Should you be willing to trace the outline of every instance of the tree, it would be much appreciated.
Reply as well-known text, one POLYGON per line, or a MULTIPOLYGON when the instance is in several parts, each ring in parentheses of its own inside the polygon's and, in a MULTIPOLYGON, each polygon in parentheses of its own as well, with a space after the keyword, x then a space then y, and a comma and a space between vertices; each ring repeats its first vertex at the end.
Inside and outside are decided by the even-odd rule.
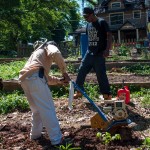
POLYGON ((56 0, 54 1, 48 0, 2 0, 0 2, 1 9, 0 7, 0 14, 1 22, 0 20, 1 40, 0 49, 12 49, 16 50, 17 48, 16 46, 18 41, 27 41, 31 38, 33 42, 41 37, 47 38, 49 40, 55 40, 58 42, 65 39, 64 38, 68 32, 73 30, 78 27, 80 18, 78 7, 79 7, 75 0, 56 0), (70 20, 75 20, 75 22, 74 22, 70 20))

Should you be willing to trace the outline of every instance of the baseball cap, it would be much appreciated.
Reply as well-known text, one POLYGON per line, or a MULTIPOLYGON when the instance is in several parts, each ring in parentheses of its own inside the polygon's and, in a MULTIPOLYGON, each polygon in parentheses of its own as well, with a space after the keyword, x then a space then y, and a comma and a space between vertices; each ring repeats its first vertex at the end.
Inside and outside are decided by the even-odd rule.
POLYGON ((89 7, 85 7, 83 10, 83 15, 92 14, 94 14, 94 12, 93 8, 89 7))
POLYGON ((48 41, 47 44, 47 45, 51 44, 50 45, 58 46, 56 42, 54 41, 48 41))

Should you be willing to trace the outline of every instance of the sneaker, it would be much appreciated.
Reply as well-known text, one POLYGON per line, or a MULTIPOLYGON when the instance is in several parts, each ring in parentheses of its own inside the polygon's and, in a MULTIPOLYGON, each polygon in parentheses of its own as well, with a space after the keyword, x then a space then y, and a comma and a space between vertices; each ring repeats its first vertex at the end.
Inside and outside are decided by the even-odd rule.
POLYGON ((82 97, 82 93, 78 91, 74 94, 74 99, 77 99, 82 97))
POLYGON ((40 135, 31 135, 30 133, 30 139, 33 140, 37 140, 41 138, 42 137, 41 133, 40 135))

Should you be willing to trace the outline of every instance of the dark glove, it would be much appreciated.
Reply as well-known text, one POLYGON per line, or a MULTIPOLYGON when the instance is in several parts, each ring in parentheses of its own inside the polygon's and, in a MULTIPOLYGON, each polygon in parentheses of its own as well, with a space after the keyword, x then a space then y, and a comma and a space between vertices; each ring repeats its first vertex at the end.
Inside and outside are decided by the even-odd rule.
POLYGON ((70 84, 69 83, 69 81, 66 81, 64 77, 60 78, 60 80, 61 84, 66 85, 70 84))
POLYGON ((63 73, 64 82, 68 82, 68 84, 70 80, 71 82, 71 80, 68 74, 67 73, 63 73))

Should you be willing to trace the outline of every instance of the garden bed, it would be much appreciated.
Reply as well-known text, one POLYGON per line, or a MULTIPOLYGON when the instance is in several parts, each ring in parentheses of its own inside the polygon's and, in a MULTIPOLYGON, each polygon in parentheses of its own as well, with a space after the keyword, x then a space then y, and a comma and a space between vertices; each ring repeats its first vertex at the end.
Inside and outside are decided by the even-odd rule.
MULTIPOLYGON (((59 120, 62 132, 65 136, 73 139, 73 147, 79 147, 83 150, 104 150, 102 149, 111 150, 130 150, 134 148, 141 147, 143 141, 146 137, 150 137, 150 108, 143 108, 140 102, 143 98, 139 97, 135 99, 131 99, 131 103, 127 107, 129 118, 133 122, 135 123, 135 126, 131 128, 123 128, 117 132, 121 134, 121 140, 115 141, 110 142, 107 146, 99 139, 96 136, 98 129, 92 129, 90 125, 90 119, 96 112, 86 99, 83 97, 82 99, 74 100, 73 103, 73 110, 71 111, 68 110, 68 99, 55 99, 54 103, 55 103, 57 115, 59 120)), ((43 130, 43 135, 40 139, 33 141, 29 140, 29 136, 31 125, 31 111, 24 112, 20 112, 16 111, 16 112, 5 115, 0 115, 0 149, 5 150, 53 150, 47 134, 44 128, 43 130)), ((111 68, 107 74, 110 84, 120 88, 122 87, 122 81, 125 80, 125 85, 132 86, 136 86, 146 88, 150 87, 150 75, 138 75, 124 71, 118 68, 114 67, 114 63, 110 68, 111 68)), ((8 91, 18 90, 22 89, 18 81, 18 80, 11 79, 9 80, 3 80, 4 91, 8 91)), ((86 78, 86 83, 91 84, 98 84, 95 73, 90 72, 86 78)), ((78 73, 69 73, 71 79, 75 81, 78 73)), ((99 107, 101 102, 96 102, 99 107)), ((117 61, 116 65, 120 63, 117 61)), ((130 63, 127 65, 131 65, 130 63)))
MULTIPOLYGON (((139 87, 147 88, 150 87, 150 76, 148 75, 141 75, 129 74, 119 73, 115 72, 117 73, 108 73, 108 77, 110 84, 111 85, 115 85, 120 87, 122 86, 122 82, 123 80, 125 81, 125 85, 128 85, 130 88, 130 85, 132 85, 136 87, 136 86, 139 87)), ((18 80, 13 80, 13 79, 11 80, 4 80, 3 82, 4 90, 9 91, 18 90, 22 89, 20 84, 19 84, 18 80)), ((89 74, 88 74, 86 78, 86 82, 90 83, 91 84, 98 84, 97 79, 95 73, 91 73, 89 74)), ((70 74, 71 79, 75 81, 77 76, 77 74, 70 74)))
MULTIPOLYGON (((146 137, 150 137, 150 109, 142 108, 139 104, 140 99, 132 99, 130 105, 127 106, 129 117, 130 120, 135 123, 135 126, 131 128, 119 128, 118 132, 121 136, 121 140, 109 142, 111 143, 106 146, 96 137, 96 133, 100 130, 91 128, 90 123, 90 118, 95 114, 95 110, 93 108, 85 98, 81 98, 83 99, 73 100, 73 107, 72 111, 68 110, 68 99, 55 99, 54 103, 55 103, 57 115, 59 120, 62 132, 65 136, 71 138, 73 141, 73 147, 79 147, 83 150, 105 150, 103 149, 110 150, 131 150, 131 148, 136 148, 141 146, 143 141, 146 137)), ((29 140, 29 134, 31 126, 31 111, 27 112, 15 112, 10 114, 4 115, 0 115, 0 121, 1 119, 0 128, 0 135, 1 133, 0 141, 1 141, 0 145, 0 149, 7 150, 50 150, 57 149, 52 147, 45 129, 43 129, 43 136, 37 140, 33 141, 29 140)), ((96 102, 97 105, 100 106, 100 102, 96 102)))

